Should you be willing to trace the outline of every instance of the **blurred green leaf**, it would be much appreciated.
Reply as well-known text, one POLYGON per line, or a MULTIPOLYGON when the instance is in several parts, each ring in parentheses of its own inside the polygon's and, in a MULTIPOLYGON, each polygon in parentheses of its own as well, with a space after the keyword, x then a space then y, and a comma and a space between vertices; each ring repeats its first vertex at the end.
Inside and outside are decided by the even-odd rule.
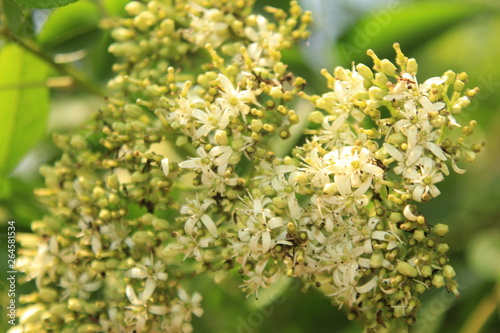
POLYGON ((48 69, 45 63, 14 44, 6 44, 0 52, 0 106, 0 117, 1 121, 0 126, 0 177, 5 177, 16 166, 19 161, 42 136, 44 132, 49 110, 49 90, 45 85, 48 69))
POLYGON ((65 53, 74 52, 88 47, 93 43, 97 41, 100 31, 99 27, 100 15, 99 11, 95 3, 88 1, 80 1, 80 2, 54 10, 47 19, 36 39, 44 49, 54 52, 65 53))
POLYGON ((40 8, 38 9, 47 8, 54 8, 68 5, 77 1, 79 0, 16 0, 16 2, 20 5, 24 7, 31 8, 40 8))
POLYGON ((496 229, 491 230, 483 230, 479 232, 470 240, 467 251, 467 257, 468 263, 475 273, 480 276, 484 280, 500 280, 500 230, 496 229))
POLYGON ((369 59, 366 55, 366 49, 373 49, 379 57, 393 58, 394 54, 391 45, 396 42, 402 43, 403 52, 408 52, 422 44, 469 19, 479 13, 485 11, 485 7, 474 3, 466 2, 462 3, 436 2, 414 2, 405 6, 398 2, 392 2, 386 7, 372 11, 339 39, 338 48, 339 55, 343 57, 344 63, 357 62, 365 62, 369 59))
POLYGON ((12 31, 17 33, 20 29, 21 25, 22 14, 22 10, 20 6, 13 0, 2 0, 2 8, 4 12, 5 23, 8 28, 12 31))
POLYGON ((125 5, 129 2, 131 1, 127 0, 103 0, 103 5, 105 9, 107 14, 111 16, 118 16, 122 17, 126 16, 125 5))

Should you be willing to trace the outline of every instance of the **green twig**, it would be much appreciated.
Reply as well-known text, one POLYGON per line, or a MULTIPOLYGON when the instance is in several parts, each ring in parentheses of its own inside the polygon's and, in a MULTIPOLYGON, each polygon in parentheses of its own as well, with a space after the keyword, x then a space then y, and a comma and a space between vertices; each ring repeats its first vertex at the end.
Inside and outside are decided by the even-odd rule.
POLYGON ((61 74, 71 77, 77 85, 90 93, 102 96, 106 95, 105 91, 97 84, 90 81, 90 80, 85 74, 68 64, 62 64, 54 62, 53 58, 41 50, 38 44, 35 43, 31 40, 18 35, 9 30, 7 26, 0 26, 1 35, 6 41, 15 43, 44 61, 61 74))

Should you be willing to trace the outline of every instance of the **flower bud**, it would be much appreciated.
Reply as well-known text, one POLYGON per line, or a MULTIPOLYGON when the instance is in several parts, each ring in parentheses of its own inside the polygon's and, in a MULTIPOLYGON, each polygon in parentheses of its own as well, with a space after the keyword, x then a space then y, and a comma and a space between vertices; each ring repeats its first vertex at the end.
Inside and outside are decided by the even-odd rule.
POLYGON ((399 273, 405 276, 412 277, 417 277, 418 273, 417 269, 408 263, 406 262, 401 261, 397 263, 396 268, 399 273))
POLYGON ((438 274, 435 274, 432 280, 432 286, 433 284, 436 288, 440 288, 444 286, 445 286, 445 281, 443 276, 438 274))
POLYGON ((228 141, 227 134, 225 130, 217 130, 214 137, 215 140, 218 145, 222 145, 223 146, 228 145, 228 141))
POLYGON ((379 268, 382 266, 384 258, 383 253, 382 251, 375 251, 372 255, 370 259, 370 267, 375 268, 379 268))
POLYGON ((443 267, 443 271, 442 273, 445 278, 449 279, 453 279, 456 275, 455 271, 452 266, 448 265, 446 265, 443 267))
POLYGON ((392 76, 396 76, 397 70, 397 69, 394 64, 387 59, 382 59, 380 64, 381 70, 381 71, 387 75, 392 76))
POLYGON ((410 58, 407 63, 406 66, 406 72, 412 75, 416 75, 416 74, 418 71, 418 65, 415 59, 414 58, 410 58))
POLYGON ((369 67, 363 64, 358 64, 356 67, 356 68, 358 72, 365 80, 370 81, 372 80, 374 76, 373 73, 369 67))
POLYGON ((435 225, 433 229, 434 233, 442 237, 443 236, 449 232, 449 228, 448 225, 443 224, 439 223, 435 225))

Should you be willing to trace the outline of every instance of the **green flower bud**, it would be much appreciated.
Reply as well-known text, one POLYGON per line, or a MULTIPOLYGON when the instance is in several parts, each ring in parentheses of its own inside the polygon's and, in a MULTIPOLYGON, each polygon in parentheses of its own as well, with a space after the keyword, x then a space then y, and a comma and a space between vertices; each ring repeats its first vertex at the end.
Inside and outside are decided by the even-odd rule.
POLYGON ((415 59, 413 58, 409 58, 411 59, 408 59, 405 70, 408 74, 409 73, 413 75, 416 75, 418 71, 418 65, 415 59))
POLYGON ((375 251, 372 255, 370 259, 370 266, 373 268, 379 268, 382 266, 384 258, 383 252, 381 251, 375 251))
POLYGON ((370 81, 372 80, 374 76, 373 73, 369 67, 363 64, 359 64, 355 67, 358 72, 365 80, 370 81))
POLYGON ((456 275, 455 271, 453 267, 449 265, 445 265, 443 268, 443 272, 442 273, 444 277, 451 280, 452 279, 456 276, 456 275))
POLYGON ((72 311, 79 312, 84 312, 84 307, 85 309, 86 302, 77 298, 70 298, 68 301, 68 309, 72 311))
POLYGON ((449 245, 445 243, 441 244, 439 244, 436 249, 437 252, 442 254, 446 253, 449 249, 449 245))
POLYGON ((161 219, 154 219, 152 222, 153 227, 154 229, 159 231, 163 230, 167 230, 168 229, 170 225, 167 220, 161 219))
POLYGON ((369 96, 372 98, 381 100, 385 97, 386 93, 385 91, 378 87, 374 86, 370 88, 369 89, 369 96))
POLYGON ((148 244, 152 243, 154 239, 154 235, 152 232, 148 231, 137 231, 132 235, 132 239, 134 242, 135 243, 140 245, 143 244, 148 244))
POLYGON ((387 59, 382 59, 380 64, 382 72, 383 72, 387 75, 392 76, 396 76, 397 74, 397 69, 394 64, 387 59))
POLYGON ((139 106, 135 104, 128 104, 124 106, 124 110, 127 115, 132 118, 138 118, 144 113, 142 108, 139 106))
POLYGON ((417 229, 416 231, 415 229, 413 236, 416 241, 421 242, 424 238, 425 240, 425 235, 423 230, 419 229, 417 229))
POLYGON ((438 274, 435 274, 432 280, 432 286, 433 284, 436 288, 440 288, 444 286, 445 286, 445 281, 443 276, 438 274))
POLYGON ((434 226, 433 231, 436 234, 442 237, 443 236, 449 232, 449 229, 448 225, 443 224, 439 223, 434 226))
POLYGON ((38 293, 40 298, 41 299, 46 302, 51 303, 51 302, 55 302, 58 300, 59 296, 58 292, 54 289, 50 288, 41 288, 38 293))
POLYGON ((433 271, 432 267, 428 265, 425 265, 420 269, 422 277, 426 278, 432 275, 432 271, 433 271))
POLYGON ((417 277, 418 273, 417 269, 408 263, 406 262, 401 261, 397 263, 396 268, 399 273, 405 276, 412 277, 417 277))
POLYGON ((215 140, 218 145, 228 145, 228 141, 227 134, 225 130, 217 130, 214 137, 215 140))

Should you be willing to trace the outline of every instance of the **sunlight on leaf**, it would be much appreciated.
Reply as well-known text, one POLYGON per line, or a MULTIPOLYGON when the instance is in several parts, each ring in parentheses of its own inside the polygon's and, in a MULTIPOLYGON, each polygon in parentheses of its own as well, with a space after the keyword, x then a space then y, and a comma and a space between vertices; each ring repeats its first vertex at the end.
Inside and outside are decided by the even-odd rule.
POLYGON ((0 106, 0 117, 1 121, 0 126, 0 176, 7 176, 21 159, 44 133, 49 110, 49 90, 44 84, 48 71, 47 65, 14 44, 8 44, 0 51, 0 106))

